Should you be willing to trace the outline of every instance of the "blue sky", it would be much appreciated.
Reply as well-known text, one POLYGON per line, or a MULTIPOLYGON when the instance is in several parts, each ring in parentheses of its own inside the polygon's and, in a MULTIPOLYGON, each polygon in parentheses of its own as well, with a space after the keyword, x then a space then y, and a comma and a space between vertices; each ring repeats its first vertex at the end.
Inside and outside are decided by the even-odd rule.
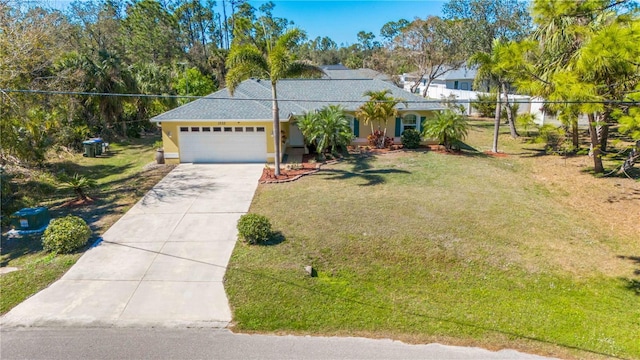
MULTIPOLYGON (((384 24, 390 21, 396 21, 403 18, 411 21, 416 17, 425 18, 430 15, 441 15, 441 7, 447 1, 433 0, 360 0, 352 1, 330 0, 272 0, 276 5, 274 11, 274 16, 286 18, 293 21, 296 26, 306 31, 309 39, 313 39, 319 36, 328 36, 338 44, 352 44, 357 42, 356 34, 362 30, 373 33, 379 39, 379 31, 384 24)), ((70 4, 73 0, 34 0, 53 7, 63 9, 70 4)), ((257 8, 266 1, 249 0, 251 4, 257 8)), ((222 0, 217 0, 218 5, 221 6, 222 0)))
MULTIPOLYGON (((323 1, 303 0, 275 0, 274 16, 281 17, 294 21, 295 25, 306 31, 309 39, 313 39, 319 36, 328 36, 338 44, 352 44, 357 42, 356 34, 362 30, 374 33, 379 39, 379 31, 384 24, 390 21, 396 21, 402 18, 412 21, 415 17, 425 18, 430 15, 441 15, 441 9, 445 1, 423 0, 409 0, 347 1, 327 0, 323 1)), ((249 1, 257 9, 264 1, 249 1)))

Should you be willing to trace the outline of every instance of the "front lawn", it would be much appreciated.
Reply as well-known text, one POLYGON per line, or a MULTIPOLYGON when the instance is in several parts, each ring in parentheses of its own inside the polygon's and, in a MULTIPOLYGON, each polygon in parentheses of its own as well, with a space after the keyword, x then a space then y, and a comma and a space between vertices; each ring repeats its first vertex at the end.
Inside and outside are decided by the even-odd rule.
MULTIPOLYGON (((44 206, 48 207, 52 218, 73 214, 81 217, 91 226, 94 235, 88 242, 92 243, 114 223, 154 185, 174 167, 170 166, 157 167, 148 165, 154 161, 155 149, 153 145, 157 138, 133 139, 126 143, 112 144, 110 153, 98 158, 85 158, 80 154, 72 154, 64 153, 50 160, 42 169, 29 169, 8 167, 1 180, 8 182, 9 189, 3 189, 3 196, 12 197, 7 201, 3 200, 3 205, 11 208, 2 210, 5 215, 23 207, 44 206), (79 206, 70 202, 75 196, 71 190, 59 191, 60 182, 58 179, 63 172, 69 175, 77 174, 96 180, 97 186, 87 192, 94 202, 79 206)), ((53 256, 42 249, 40 236, 32 236, 19 239, 8 239, 3 235, 0 256, 0 265, 4 268, 16 268, 20 270, 0 275, 0 288, 2 292, 0 299, 0 315, 5 313, 28 297, 43 289, 63 275, 77 260, 85 249, 73 254, 53 256)), ((3 227, 3 232, 9 229, 3 227)))
POLYGON ((285 241, 269 246, 236 245, 226 276, 226 288, 232 305, 236 331, 386 337, 413 342, 437 342, 480 346, 493 349, 507 347, 540 354, 580 358, 593 358, 613 356, 640 358, 640 288, 640 246, 637 210, 640 206, 640 182, 618 178, 597 179, 584 171, 584 157, 564 159, 558 156, 540 156, 540 146, 501 137, 501 147, 510 155, 497 158, 483 154, 490 144, 490 127, 476 123, 467 142, 478 151, 456 156, 432 152, 411 152, 374 157, 354 157, 294 183, 259 186, 250 211, 268 216, 285 241), (312 264, 319 276, 310 278, 303 269, 312 264))

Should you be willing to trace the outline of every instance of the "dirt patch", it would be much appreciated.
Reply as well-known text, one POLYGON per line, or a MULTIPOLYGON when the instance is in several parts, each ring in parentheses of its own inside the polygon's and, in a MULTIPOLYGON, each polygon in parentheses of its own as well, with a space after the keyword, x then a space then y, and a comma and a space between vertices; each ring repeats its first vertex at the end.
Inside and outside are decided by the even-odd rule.
POLYGON ((94 203, 96 199, 88 197, 85 199, 74 199, 66 202, 59 206, 63 208, 68 208, 81 207, 90 205, 94 203))
POLYGON ((504 158, 508 157, 508 154, 502 152, 498 152, 486 151, 483 153, 492 157, 500 158, 504 158))
POLYGON ((608 237, 621 237, 635 240, 640 232, 640 184, 637 180, 618 177, 609 177, 599 178, 587 171, 592 168, 592 160, 587 156, 562 157, 558 156, 546 156, 530 159, 533 178, 553 195, 561 205, 573 211, 583 218, 590 219, 591 230, 584 232, 590 236, 585 236, 584 244, 577 248, 559 238, 553 245, 556 249, 555 261, 566 269, 576 272, 582 263, 588 264, 611 276, 631 276, 636 269, 632 263, 622 260, 619 256, 638 256, 640 252, 640 243, 636 241, 609 242, 608 237), (583 260, 572 264, 568 262, 565 253, 580 250, 583 254, 583 260), (600 240, 592 239, 591 236, 595 236, 600 240))

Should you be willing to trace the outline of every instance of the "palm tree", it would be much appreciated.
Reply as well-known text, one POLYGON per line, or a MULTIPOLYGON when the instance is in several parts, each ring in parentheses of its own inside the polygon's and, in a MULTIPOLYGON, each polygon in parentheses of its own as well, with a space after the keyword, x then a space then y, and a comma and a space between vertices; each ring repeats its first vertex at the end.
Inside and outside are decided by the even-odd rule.
POLYGON ((267 79, 271 81, 275 155, 275 175, 280 176, 281 139, 280 141, 280 124, 277 91, 277 83, 280 79, 321 74, 322 72, 319 68, 302 62, 296 61, 291 50, 304 38, 304 34, 301 30, 293 28, 276 38, 267 38, 266 43, 259 47, 255 42, 248 43, 236 42, 232 45, 226 63, 228 71, 225 81, 232 96, 236 88, 243 80, 252 77, 267 79))
POLYGON ((376 91, 368 91, 363 94, 369 97, 369 100, 360 107, 357 113, 357 116, 362 119, 365 124, 370 124, 372 134, 374 134, 374 122, 378 124, 378 128, 383 127, 383 136, 378 140, 377 147, 379 148, 383 148, 385 143, 387 122, 389 118, 394 118, 398 116, 398 112, 397 105, 401 103, 408 107, 406 100, 388 95, 392 93, 388 88, 384 90, 376 91))
POLYGON ((86 195, 85 190, 92 187, 96 186, 96 181, 85 177, 76 173, 71 177, 67 176, 63 176, 61 179, 62 183, 60 187, 62 189, 72 189, 76 194, 79 199, 86 202, 90 199, 86 195))
MULTIPOLYGON (((71 82, 75 85, 77 90, 81 91, 111 94, 135 92, 135 79, 130 70, 115 53, 100 49, 95 57, 71 53, 58 64, 61 74, 66 74, 71 82)), ((123 116, 123 102, 132 100, 127 98, 123 99, 116 96, 94 96, 86 98, 84 105, 97 119, 95 126, 108 129, 116 125, 117 121, 121 120, 122 136, 127 137, 126 122, 123 116)))
POLYGON ((505 105, 508 109, 507 116, 510 127, 511 136, 516 139, 518 136, 509 106, 507 88, 507 84, 512 81, 513 62, 514 58, 519 58, 514 53, 517 44, 513 43, 506 43, 496 39, 493 43, 491 53, 479 52, 470 57, 469 64, 478 66, 475 82, 475 86, 478 87, 480 82, 487 80, 497 82, 499 86, 496 103, 494 134, 492 152, 498 152, 498 141, 501 110, 501 101, 500 97, 504 96, 505 105))
POLYGON ((435 118, 427 122, 424 130, 423 131, 423 136, 425 137, 438 139, 440 143, 444 145, 447 150, 452 150, 454 145, 464 139, 467 135, 469 126, 465 116, 456 113, 450 110, 446 110, 436 114, 435 118))
POLYGON ((349 144, 353 137, 349 122, 346 118, 344 108, 337 105, 329 105, 316 112, 307 112, 298 122, 298 126, 303 134, 307 142, 315 144, 318 155, 322 157, 325 151, 330 148, 333 154, 337 153, 338 147, 343 147, 349 144))

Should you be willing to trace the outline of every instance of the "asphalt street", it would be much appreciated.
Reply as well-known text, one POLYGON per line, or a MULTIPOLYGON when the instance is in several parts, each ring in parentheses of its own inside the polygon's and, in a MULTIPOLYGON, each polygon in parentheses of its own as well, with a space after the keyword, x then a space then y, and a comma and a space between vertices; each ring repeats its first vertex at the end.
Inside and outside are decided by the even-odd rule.
POLYGON ((225 329, 108 328, 3 328, 1 332, 0 358, 4 360, 15 359, 38 359, 63 360, 83 359, 239 359, 297 359, 301 360, 350 359, 495 359, 523 360, 546 359, 542 357, 509 350, 493 352, 484 349, 448 346, 438 344, 410 345, 395 341, 357 338, 279 336, 234 334, 225 329))

